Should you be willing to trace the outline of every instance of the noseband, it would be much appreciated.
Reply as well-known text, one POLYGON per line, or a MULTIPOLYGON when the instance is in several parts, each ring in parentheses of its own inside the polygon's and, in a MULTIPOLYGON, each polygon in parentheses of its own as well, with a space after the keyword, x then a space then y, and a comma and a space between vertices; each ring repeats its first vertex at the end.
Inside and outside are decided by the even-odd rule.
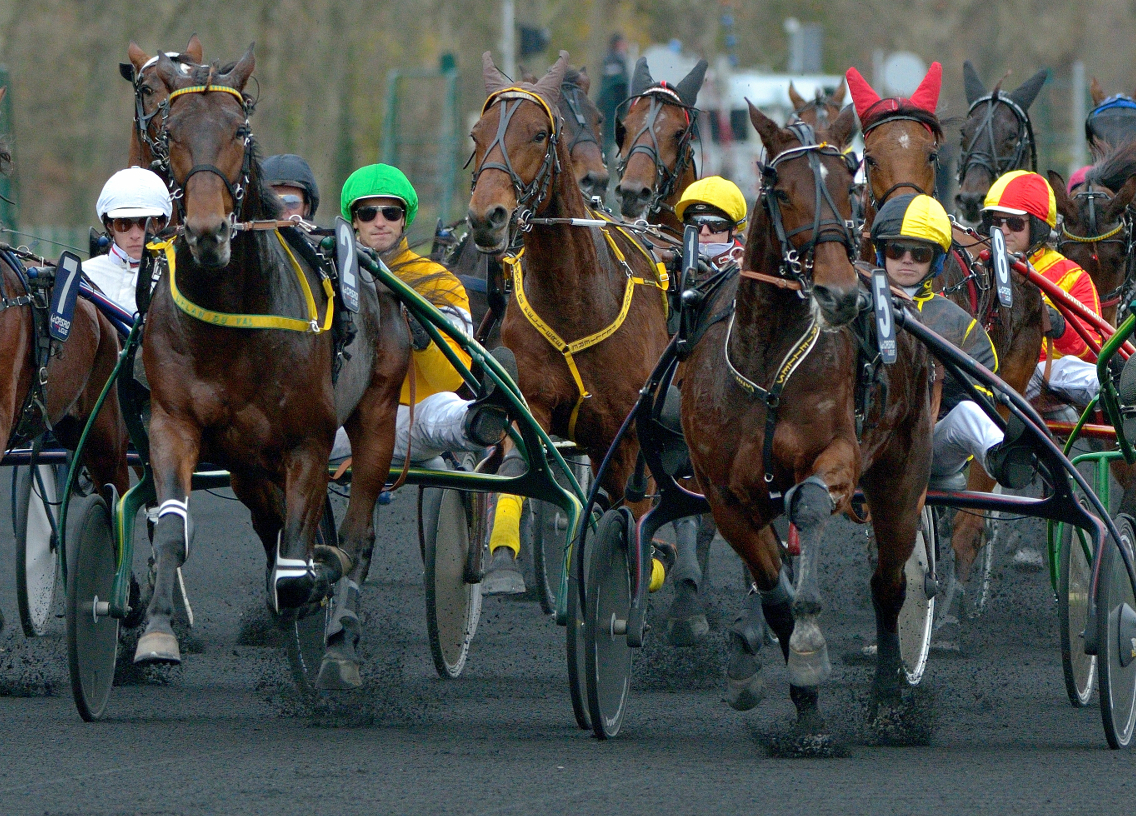
POLYGON ((673 209, 664 203, 672 195, 688 166, 694 166, 693 150, 690 144, 696 129, 698 110, 683 103, 676 92, 664 84, 650 89, 623 102, 632 108, 638 99, 645 98, 650 102, 650 108, 642 126, 631 141, 631 147, 626 158, 617 157, 617 172, 621 180, 632 156, 638 153, 644 153, 649 157, 655 168, 654 193, 647 206, 647 214, 653 214, 665 209, 673 213, 673 209), (687 125, 679 142, 675 167, 670 171, 660 159, 660 147, 654 126, 658 117, 666 105, 682 108, 687 119, 687 125), (639 143, 645 134, 649 136, 651 144, 639 143))
POLYGON ((983 117, 968 145, 964 148, 960 159, 959 180, 960 185, 972 165, 983 168, 995 179, 1012 170, 1024 168, 1025 152, 1028 146, 1029 154, 1029 169, 1036 173, 1037 165, 1036 146, 1031 122, 1025 110, 1009 97, 996 90, 992 93, 978 99, 968 108, 967 119, 981 104, 986 106, 983 117), (1005 105, 1014 114, 1019 126, 1018 138, 1014 152, 1006 156, 1000 156, 995 153, 994 117, 998 104, 1005 105), (989 145, 979 146, 979 141, 985 135, 989 145))

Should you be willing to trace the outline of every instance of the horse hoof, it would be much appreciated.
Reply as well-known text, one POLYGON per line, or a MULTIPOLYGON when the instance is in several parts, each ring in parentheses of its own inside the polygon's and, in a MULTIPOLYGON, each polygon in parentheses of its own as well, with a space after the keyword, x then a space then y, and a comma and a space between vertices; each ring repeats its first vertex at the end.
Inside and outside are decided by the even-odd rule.
POLYGON ((831 666, 826 643, 819 650, 807 652, 799 652, 791 648, 789 654, 787 665, 791 685, 812 687, 819 686, 831 674, 831 666))
POLYGON ((317 681, 317 688, 321 690, 338 691, 359 689, 362 685, 358 661, 324 655, 317 681))
POLYGON ((929 696, 915 691, 901 696, 887 695, 874 699, 868 708, 867 725, 875 744, 890 746, 925 746, 930 744, 934 729, 934 710, 929 696))
POLYGON ((764 684, 760 670, 749 677, 741 680, 727 676, 727 702, 735 711, 748 711, 756 707, 762 700, 764 696, 764 684))
POLYGON ((138 642, 133 660, 134 664, 180 664, 181 660, 179 645, 176 637, 170 632, 156 630, 144 633, 138 642))
POLYGON ((845 755, 845 750, 833 735, 829 733, 813 733, 796 730, 792 734, 771 738, 769 748, 772 755, 779 758, 797 758, 804 759, 841 757, 845 755))
POLYGON ((668 636, 672 645, 678 647, 692 647, 701 643, 709 632, 709 625, 705 615, 698 615, 685 619, 676 619, 672 618, 668 620, 668 636))

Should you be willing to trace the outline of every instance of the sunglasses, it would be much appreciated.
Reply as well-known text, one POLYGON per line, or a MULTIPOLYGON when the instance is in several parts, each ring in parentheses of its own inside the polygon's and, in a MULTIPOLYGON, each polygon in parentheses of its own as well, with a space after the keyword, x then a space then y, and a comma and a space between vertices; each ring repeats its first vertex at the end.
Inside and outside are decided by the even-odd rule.
POLYGON ((1004 225, 1008 227, 1011 232, 1021 232, 1025 230, 1028 224, 1026 218, 1019 216, 1005 216, 990 214, 983 214, 983 225, 987 231, 993 227, 1000 228, 1004 225))
POLYGON ((706 227, 713 233, 730 232, 734 227, 734 223, 730 221, 714 216, 706 215, 695 215, 687 218, 683 223, 695 226, 701 230, 702 227, 706 227))
POLYGON ((303 199, 299 196, 292 194, 278 196, 287 208, 296 208, 301 207, 303 203, 303 199))
POLYGON ((375 220, 376 216, 381 213, 384 219, 389 222, 397 222, 405 216, 405 210, 398 206, 393 205, 385 206, 376 206, 370 205, 359 207, 355 212, 355 218, 361 223, 369 223, 375 220))
POLYGON ((165 227, 167 220, 164 216, 150 216, 152 217, 130 218, 117 218, 111 219, 108 223, 115 232, 122 233, 126 233, 136 227, 144 231, 148 219, 152 230, 159 231, 165 227))
POLYGON ((884 252, 886 257, 892 260, 902 260, 906 254, 910 254, 914 262, 922 264, 931 262, 934 256, 933 248, 924 244, 912 243, 889 242, 885 245, 884 252))

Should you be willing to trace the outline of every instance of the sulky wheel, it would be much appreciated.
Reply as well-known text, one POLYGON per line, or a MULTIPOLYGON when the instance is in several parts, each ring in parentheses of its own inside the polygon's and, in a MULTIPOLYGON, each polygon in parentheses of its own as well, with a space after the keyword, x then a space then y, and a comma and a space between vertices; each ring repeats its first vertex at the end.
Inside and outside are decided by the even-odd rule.
POLYGON ((1060 524, 1060 541, 1058 559, 1058 591, 1057 595, 1063 671, 1067 693, 1071 704, 1079 708, 1088 705, 1091 698, 1096 677, 1096 656, 1084 654, 1084 635, 1089 609, 1089 594, 1091 575, 1091 542, 1083 531, 1069 524, 1060 524))
MULTIPOLYGON (((557 506, 548 502, 534 501, 533 526, 533 561, 539 599, 543 611, 547 614, 555 614, 560 588, 561 577, 563 570, 565 541, 569 534, 567 514, 557 506)), ((588 458, 582 454, 564 459, 571 468, 584 494, 588 493, 591 483, 591 470, 588 458)), ((564 477, 558 475, 558 481, 565 482, 564 477)))
MULTIPOLYGON (((330 596, 323 601, 319 611, 286 623, 285 645, 290 668, 296 687, 307 693, 315 692, 325 648, 325 634, 332 605, 330 596)), ((329 494, 325 501, 324 513, 316 530, 316 545, 337 546, 336 522, 329 494)))
POLYGON ((630 690, 632 651, 626 637, 631 598, 630 549, 634 521, 625 509, 607 511, 600 521, 595 537, 587 577, 584 637, 587 697, 592 730, 597 738, 604 739, 616 736, 620 730, 630 690))
MULTIPOLYGON (((1103 722, 1109 746, 1114 749, 1125 748, 1131 744, 1136 720, 1136 597, 1126 568, 1115 543, 1106 539, 1101 556, 1100 581, 1097 601, 1099 694, 1103 722)), ((1119 545, 1124 548, 1130 559, 1136 558, 1136 532, 1131 518, 1123 515, 1116 520, 1121 539, 1119 545)))
POLYGON ((936 530, 932 511, 929 506, 924 506, 922 513, 913 551, 905 566, 906 584, 906 597, 898 617, 898 629, 901 658, 908 683, 914 686, 920 682, 925 671, 932 635, 937 587, 930 578, 935 575, 936 530))
POLYGON ((60 466, 40 465, 17 469, 15 486, 16 578, 18 607, 24 635, 34 637, 44 635, 52 616, 57 578, 58 548, 52 527, 58 516, 60 489, 59 474, 65 470, 60 466))
POLYGON ((88 722, 102 718, 113 684, 118 642, 119 621, 107 614, 115 576, 115 545, 107 502, 96 494, 82 499, 76 514, 78 521, 69 541, 66 616, 67 645, 72 692, 81 717, 88 722))
MULTIPOLYGON (((566 638, 566 648, 568 675, 571 699, 575 720, 580 729, 589 730, 591 727, 585 683, 586 670, 585 657, 585 623, 582 606, 580 601, 579 564, 581 549, 578 538, 573 539, 568 586, 566 638)), ((585 574, 596 544, 596 536, 592 534, 588 537, 586 550, 584 554, 585 564, 585 574)))
POLYGON ((471 642, 476 632, 481 606, 481 584, 467 582, 467 561, 469 557, 471 541, 469 496, 462 491, 450 489, 422 488, 422 526, 424 539, 426 615, 431 654, 439 677, 455 678, 460 675, 466 662, 471 642))

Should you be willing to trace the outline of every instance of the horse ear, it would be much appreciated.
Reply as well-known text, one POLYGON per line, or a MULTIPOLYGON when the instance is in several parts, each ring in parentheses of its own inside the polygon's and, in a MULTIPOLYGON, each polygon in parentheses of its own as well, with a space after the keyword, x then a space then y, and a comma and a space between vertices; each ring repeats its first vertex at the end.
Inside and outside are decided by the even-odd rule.
POLYGON ((245 53, 229 71, 221 77, 225 84, 234 87, 238 90, 243 90, 255 67, 254 42, 248 48, 245 53))
POLYGON ((145 64, 149 60, 149 56, 135 43, 131 41, 128 47, 128 58, 134 70, 132 75, 137 76, 145 64))
POLYGON ((538 80, 536 75, 527 70, 524 66, 518 65, 518 70, 522 82, 535 85, 538 80))
POLYGON ((177 86, 177 81, 180 75, 177 66, 169 56, 164 51, 159 51, 155 65, 156 75, 170 91, 175 90, 177 86))
POLYGON ((986 89, 972 63, 968 60, 964 62, 963 68, 965 93, 968 105, 973 105, 975 101, 981 98, 987 94, 986 89))
POLYGON ((678 83, 675 89, 682 103, 692 108, 695 104, 700 90, 703 84, 708 63, 705 59, 701 59, 686 77, 678 83))
POLYGON ((195 32, 191 37, 183 53, 183 55, 189 57, 195 64, 203 64, 203 47, 198 37, 195 32))
POLYGON ((750 100, 746 99, 749 109, 750 118, 767 152, 770 160, 779 154, 783 147, 784 140, 781 127, 774 121, 757 108, 750 100))
POLYGON ((485 51, 482 58, 483 68, 483 79, 487 95, 491 95, 505 88, 509 87, 513 84, 495 65, 490 51, 485 51))
POLYGON ((557 61, 534 86, 535 90, 549 103, 552 108, 556 108, 559 103, 561 95, 561 89, 567 69, 569 55, 567 51, 561 50, 557 61))
POLYGON ((871 87, 858 71, 854 67, 848 69, 845 75, 848 87, 852 97, 856 112, 862 119, 867 110, 873 105, 880 101, 880 97, 871 87))
POLYGON ((840 113, 830 126, 826 135, 828 140, 842 149, 847 147, 855 133, 857 125, 853 106, 849 105, 842 109, 840 113))
POLYGON ((1099 83, 1098 79, 1094 76, 1091 81, 1090 88, 1090 93, 1094 106, 1098 106, 1105 100, 1105 94, 1099 83))
POLYGON ((630 96, 637 96, 641 94, 655 83, 650 73, 645 56, 641 57, 637 60, 633 75, 630 88, 630 96))
POLYGON ((847 95, 847 80, 842 77, 841 81, 837 87, 829 98, 829 104, 840 107, 844 105, 845 96, 847 95))
POLYGON ((805 99, 797 92, 792 81, 790 81, 788 93, 791 103, 795 112, 799 112, 804 108, 807 103, 805 99))
POLYGON ((587 67, 581 66, 577 73, 577 80, 576 84, 582 89, 585 95, 588 95, 590 91, 590 78, 587 73, 586 68, 587 67))
POLYGON ((935 113, 941 88, 942 74, 942 64, 935 60, 931 65, 926 75, 910 99, 915 106, 932 114, 935 113))
POLYGON ((1048 78, 1049 70, 1043 67, 1029 79, 1023 83, 1010 94, 1010 98, 1024 110, 1027 110, 1035 99, 1048 78))
POLYGON ((1124 211, 1131 203, 1136 195, 1136 175, 1131 175, 1107 207, 1105 217, 1108 222, 1119 220, 1124 211))
POLYGON ((1054 192, 1058 212, 1062 215, 1066 222, 1073 223, 1078 223, 1078 214, 1070 199, 1066 189, 1066 181, 1057 171, 1051 170, 1047 174, 1048 180, 1054 192))

